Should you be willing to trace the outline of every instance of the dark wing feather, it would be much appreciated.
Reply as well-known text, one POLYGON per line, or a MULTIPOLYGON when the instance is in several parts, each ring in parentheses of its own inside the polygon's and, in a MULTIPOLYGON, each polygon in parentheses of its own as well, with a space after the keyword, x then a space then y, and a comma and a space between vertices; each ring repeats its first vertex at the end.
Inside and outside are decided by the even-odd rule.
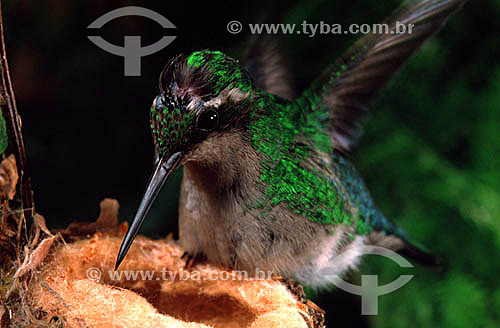
POLYGON ((426 0, 422 1, 408 1, 383 22, 389 25, 389 34, 369 34, 364 37, 348 50, 346 54, 329 67, 300 97, 297 101, 309 103, 309 110, 315 111, 326 105, 329 115, 329 130, 334 148, 343 152, 350 152, 361 134, 362 123, 368 113, 369 106, 375 97, 399 68, 423 43, 443 26, 448 17, 462 6, 466 0, 426 0), (404 24, 415 24, 411 33, 395 34, 397 21, 404 24))
MULTIPOLYGON (((277 35, 264 33, 252 35, 247 43, 242 55, 242 62, 244 67, 248 70, 255 81, 258 87, 268 92, 290 100, 295 98, 296 94, 293 86, 291 73, 288 59, 284 52, 284 48, 282 44, 282 39, 277 35)), ((289 1, 282 4, 270 3, 259 20, 260 24, 278 21, 285 11, 297 1, 289 1)))
POLYGON ((282 52, 283 47, 281 47, 277 36, 265 36, 261 37, 256 35, 251 40, 244 54, 243 59, 244 65, 254 79, 258 87, 268 92, 290 100, 295 98, 295 93, 292 84, 291 74, 286 56, 282 52))

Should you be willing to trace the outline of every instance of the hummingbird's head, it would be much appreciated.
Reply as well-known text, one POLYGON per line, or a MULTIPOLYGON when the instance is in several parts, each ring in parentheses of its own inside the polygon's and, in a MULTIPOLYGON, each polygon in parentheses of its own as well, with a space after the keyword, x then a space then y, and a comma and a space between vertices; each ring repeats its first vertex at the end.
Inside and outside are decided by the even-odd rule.
POLYGON ((245 120, 245 105, 251 97, 253 89, 253 83, 247 72, 241 68, 238 62, 218 51, 211 51, 205 50, 175 57, 164 69, 160 77, 160 93, 155 99, 151 108, 151 127, 157 155, 159 159, 166 159, 178 152, 186 154, 203 141, 215 135, 236 127, 245 120))
POLYGON ((179 55, 168 63, 160 77, 160 94, 154 99, 151 109, 151 126, 155 149, 155 168, 135 217, 122 243, 116 264, 117 268, 124 257, 162 186, 172 172, 182 163, 197 158, 206 159, 223 147, 224 137, 244 127, 249 119, 252 99, 255 94, 254 84, 248 73, 233 59, 218 51, 196 51, 189 55, 179 55))

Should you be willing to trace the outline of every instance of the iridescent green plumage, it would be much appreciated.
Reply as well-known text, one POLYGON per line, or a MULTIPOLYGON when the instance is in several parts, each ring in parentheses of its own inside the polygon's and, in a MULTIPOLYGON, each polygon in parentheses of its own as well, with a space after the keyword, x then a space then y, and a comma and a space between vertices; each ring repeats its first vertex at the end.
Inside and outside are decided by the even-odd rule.
POLYGON ((264 208, 276 206, 283 201, 292 212, 302 215, 315 222, 320 222, 325 224, 352 223, 352 218, 344 206, 342 196, 325 174, 329 169, 326 162, 318 170, 307 163, 317 155, 318 150, 328 155, 332 150, 332 146, 323 126, 319 120, 303 115, 302 108, 293 103, 278 98, 268 94, 261 93, 256 103, 256 109, 253 115, 254 121, 249 122, 249 130, 253 146, 264 155, 263 168, 260 179, 267 186, 264 197, 258 205, 264 208))
POLYGON ((241 69, 236 61, 219 51, 211 51, 206 50, 202 51, 197 51, 191 54, 187 59, 187 65, 194 68, 198 68, 207 67, 212 74, 211 78, 213 92, 213 96, 217 96, 224 89, 229 86, 233 88, 237 88, 242 92, 249 92, 252 88, 252 83, 245 72, 241 69))

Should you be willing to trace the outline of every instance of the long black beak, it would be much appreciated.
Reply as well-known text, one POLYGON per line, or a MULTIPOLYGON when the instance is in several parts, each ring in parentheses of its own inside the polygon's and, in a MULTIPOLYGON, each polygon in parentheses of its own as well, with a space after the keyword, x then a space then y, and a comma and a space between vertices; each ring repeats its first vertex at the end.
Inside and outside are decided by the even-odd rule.
POLYGON ((115 270, 117 270, 128 251, 143 222, 147 215, 154 201, 157 197, 163 185, 169 176, 179 165, 181 157, 181 152, 177 152, 172 155, 166 160, 158 160, 153 173, 148 184, 140 205, 132 222, 122 242, 116 261, 115 270))

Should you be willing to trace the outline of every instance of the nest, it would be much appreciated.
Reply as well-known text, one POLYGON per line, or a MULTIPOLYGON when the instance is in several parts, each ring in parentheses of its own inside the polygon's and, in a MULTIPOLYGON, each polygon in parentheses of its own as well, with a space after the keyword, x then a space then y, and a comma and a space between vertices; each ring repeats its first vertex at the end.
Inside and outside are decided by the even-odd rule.
POLYGON ((66 229, 53 234, 46 228, 44 218, 38 214, 31 229, 27 229, 22 217, 8 209, 8 202, 14 195, 8 191, 15 190, 16 175, 11 158, 2 162, 0 170, 0 192, 4 206, 0 239, 1 270, 0 288, 2 303, 0 310, 0 326, 94 327, 322 327, 324 322, 324 312, 306 299, 301 286, 281 277, 242 277, 241 272, 214 266, 208 263, 199 263, 188 269, 182 256, 184 252, 171 237, 160 240, 153 240, 139 236, 132 246, 119 271, 113 271, 116 255, 127 227, 126 223, 118 224, 118 201, 107 198, 101 202, 101 212, 97 220, 91 223, 73 223, 66 229), (30 233, 19 233, 25 227, 30 233))

